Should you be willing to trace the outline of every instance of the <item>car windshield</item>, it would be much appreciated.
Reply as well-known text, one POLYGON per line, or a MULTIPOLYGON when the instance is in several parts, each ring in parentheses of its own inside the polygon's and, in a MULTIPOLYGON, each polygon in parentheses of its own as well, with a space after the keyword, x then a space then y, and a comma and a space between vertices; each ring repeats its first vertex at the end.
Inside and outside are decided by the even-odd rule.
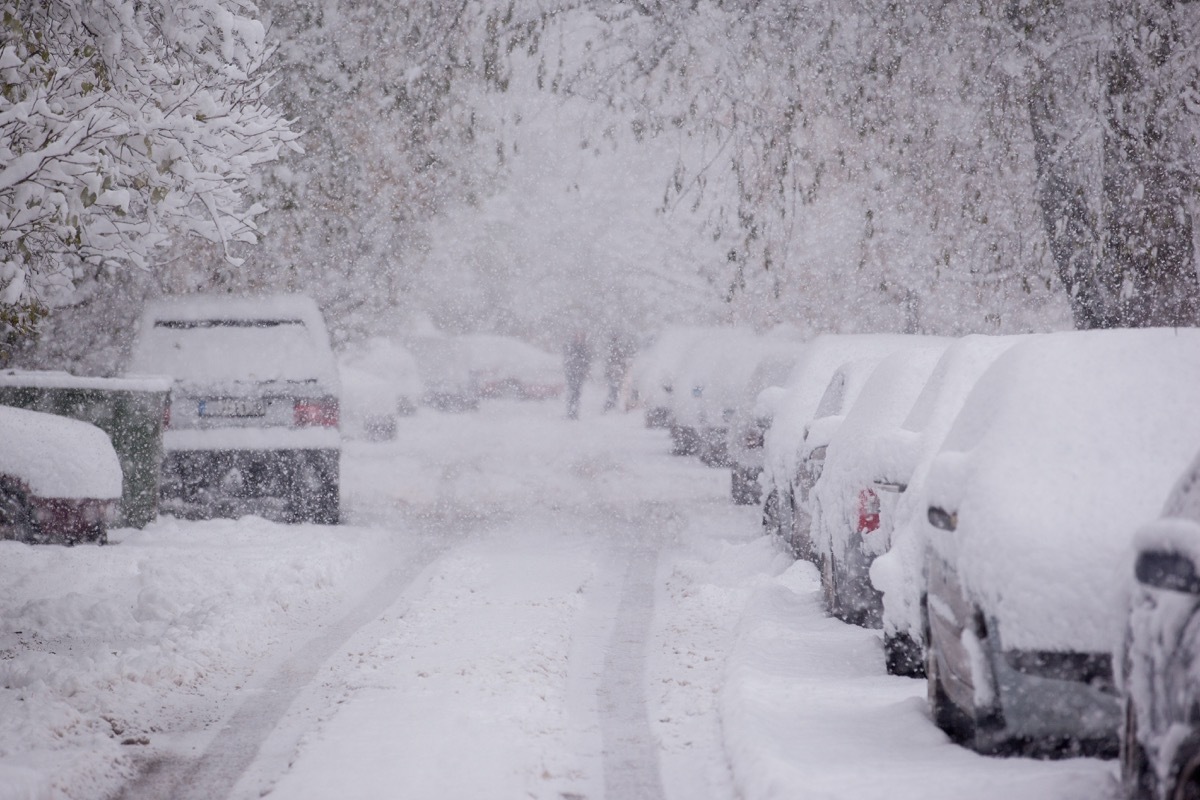
POLYGON ((165 373, 185 382, 217 382, 231 380, 314 380, 321 356, 305 323, 298 319, 203 319, 197 320, 159 319, 143 336, 133 362, 134 371, 144 373, 165 373))

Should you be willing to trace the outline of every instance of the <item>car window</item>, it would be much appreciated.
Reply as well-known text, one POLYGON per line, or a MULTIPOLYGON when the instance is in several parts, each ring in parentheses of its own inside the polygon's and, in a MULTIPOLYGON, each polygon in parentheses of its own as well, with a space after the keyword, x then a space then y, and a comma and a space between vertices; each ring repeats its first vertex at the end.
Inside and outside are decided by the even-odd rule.
POLYGON ((844 371, 838 371, 830 381, 820 401, 814 418, 818 419, 840 413, 844 402, 847 380, 844 371))
POLYGON ((323 359, 305 323, 297 319, 159 319, 144 333, 135 355, 133 370, 145 373, 164 373, 184 381, 207 382, 227 380, 310 380, 316 377, 316 370, 323 359))

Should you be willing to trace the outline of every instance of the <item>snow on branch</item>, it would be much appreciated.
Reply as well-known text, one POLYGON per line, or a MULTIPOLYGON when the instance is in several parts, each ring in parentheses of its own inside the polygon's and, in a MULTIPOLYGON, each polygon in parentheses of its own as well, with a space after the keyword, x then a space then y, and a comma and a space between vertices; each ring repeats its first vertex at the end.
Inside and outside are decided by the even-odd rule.
POLYGON ((4 9, 0 33, 0 309, 7 319, 44 303, 66 303, 86 270, 153 269, 155 253, 175 235, 192 235, 223 244, 255 241, 254 216, 263 209, 246 201, 248 181, 256 168, 277 158, 284 147, 298 148, 290 123, 266 105, 269 73, 263 67, 271 53, 254 5, 238 0, 19 0, 4 9))

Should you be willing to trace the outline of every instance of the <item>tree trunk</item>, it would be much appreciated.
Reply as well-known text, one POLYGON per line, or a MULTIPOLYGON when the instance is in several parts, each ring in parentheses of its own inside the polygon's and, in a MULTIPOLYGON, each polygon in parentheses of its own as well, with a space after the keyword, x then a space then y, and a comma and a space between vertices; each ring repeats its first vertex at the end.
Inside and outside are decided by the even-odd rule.
POLYGON ((1121 282, 1118 324, 1125 327, 1186 326, 1200 323, 1200 285, 1197 281, 1191 211, 1186 199, 1190 176, 1175 167, 1173 123, 1164 107, 1173 82, 1170 59, 1177 44, 1170 2, 1140 3, 1116 0, 1112 6, 1115 34, 1114 48, 1108 60, 1104 152, 1104 261, 1108 272, 1121 282))
POLYGON ((1076 48, 1090 37, 1081 36, 1079 7, 1012 4, 1007 11, 1016 30, 1038 40, 1033 50, 1051 54, 1052 61, 1039 63, 1028 101, 1038 180, 1038 201, 1056 270, 1069 296, 1075 326, 1080 329, 1119 327, 1184 326, 1200 324, 1200 282, 1197 278, 1189 196, 1195 193, 1196 176, 1182 156, 1183 145, 1176 134, 1181 105, 1167 101, 1180 95, 1187 72, 1175 66, 1171 56, 1184 45, 1176 39, 1173 0, 1110 0, 1108 20, 1098 20, 1091 40, 1101 42, 1103 95, 1097 109, 1089 109, 1076 75, 1083 60, 1076 48), (1103 141, 1094 157, 1101 163, 1099 180, 1088 180, 1088 158, 1071 150, 1099 125, 1103 141))

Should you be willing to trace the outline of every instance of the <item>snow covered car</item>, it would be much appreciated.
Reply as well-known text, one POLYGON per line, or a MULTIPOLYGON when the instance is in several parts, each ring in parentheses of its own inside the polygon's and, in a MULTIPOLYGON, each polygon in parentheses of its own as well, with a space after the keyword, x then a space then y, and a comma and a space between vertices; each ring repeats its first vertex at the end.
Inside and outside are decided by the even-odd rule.
POLYGON ((119 461, 109 438, 103 431, 91 424, 50 414, 5 406, 0 408, 0 538, 31 543, 106 543, 108 528, 117 518, 122 490, 122 473, 119 461))
POLYGON ((926 385, 943 352, 943 347, 918 347, 898 351, 880 361, 829 440, 820 476, 813 489, 812 539, 822 567, 822 583, 828 611, 842 620, 869 627, 882 627, 882 598, 870 583, 869 570, 874 557, 886 551, 887 531, 880 531, 882 518, 890 518, 901 484, 896 483, 889 470, 872 459, 873 447, 881 437, 899 427, 926 385))
POLYGON ((471 369, 471 355, 465 343, 454 337, 438 334, 416 337, 408 342, 409 348, 417 362, 424 391, 421 400, 423 404, 437 410, 456 413, 476 410, 479 406, 480 398, 479 388, 471 369))
POLYGON ((727 431, 743 392, 757 364, 769 351, 771 347, 781 344, 744 329, 730 328, 716 331, 697 340, 685 359, 677 382, 685 391, 674 394, 672 404, 672 430, 677 454, 697 455, 708 466, 721 467, 729 465, 726 447, 727 431))
POLYGON ((1119 630, 1122 582, 1115 580, 1138 525, 1155 516, 1200 441, 1200 415, 1195 414, 1195 398, 1200 395, 1200 329, 1141 329, 1047 334, 1016 344, 993 363, 973 388, 931 467, 927 482, 927 597, 925 605, 926 670, 932 718, 948 734, 982 752, 1080 753, 1116 754, 1120 708, 1112 668, 1114 630, 1119 630))
MULTIPOLYGON (((815 488, 822 475, 829 445, 836 435, 846 416, 882 359, 877 357, 865 357, 844 363, 833 374, 800 443, 797 456, 797 468, 792 484, 793 510, 791 529, 784 531, 784 537, 797 557, 812 561, 824 570, 827 565, 826 553, 818 549, 813 533, 815 488)), ((823 586, 828 586, 830 581, 823 579, 823 586)))
POLYGON ((845 362, 868 356, 881 357, 911 344, 915 337, 904 335, 844 335, 828 334, 817 337, 807 344, 781 391, 770 390, 771 423, 763 438, 763 466, 760 481, 763 499, 763 524, 765 532, 791 539, 794 516, 797 510, 793 487, 799 464, 799 454, 810 422, 833 373, 845 362))
POLYGON ((1159 519, 1143 527, 1136 536, 1136 551, 1129 571, 1136 582, 1130 589, 1129 606, 1122 657, 1121 681, 1125 706, 1121 752, 1122 774, 1128 797, 1138 800, 1200 797, 1200 689, 1200 476, 1200 457, 1196 458, 1183 474, 1168 499, 1159 519))
POLYGON ((741 505, 759 505, 762 501, 762 491, 759 479, 763 468, 763 447, 765 433, 770 427, 774 412, 773 406, 782 391, 782 387, 800 357, 804 345, 799 342, 785 346, 784 352, 767 354, 757 366, 743 389, 741 398, 736 405, 727 430, 725 451, 731 470, 731 496, 734 503, 741 505), (768 392, 772 387, 779 391, 768 392))
POLYGON ((340 420, 343 433, 352 438, 362 438, 372 441, 385 441, 395 438, 398 418, 415 414, 424 391, 415 358, 400 344, 386 337, 374 337, 348 347, 341 355, 338 362, 341 385, 340 420))
POLYGON ((930 465, 970 390, 992 362, 1022 337, 973 335, 956 340, 945 352, 900 427, 877 436, 863 451, 863 462, 869 469, 878 502, 878 528, 870 534, 872 552, 881 552, 871 563, 869 575, 872 587, 882 594, 882 620, 885 661, 889 673, 924 678, 924 650, 921 611, 925 590, 925 480, 930 465))
POLYGON ((543 400, 561 396, 565 390, 565 376, 562 358, 521 340, 506 336, 479 334, 459 336, 468 353, 469 369, 481 398, 502 398, 524 400, 543 400))
POLYGON ((645 425, 652 428, 669 428, 671 423, 671 405, 682 360, 693 341, 712 329, 696 326, 681 326, 664 328, 649 347, 642 351, 634 361, 631 368, 633 390, 637 397, 637 402, 644 407, 645 425))
POLYGON ((133 373, 169 375, 173 379, 162 474, 163 510, 188 517, 259 515, 277 519, 333 524, 339 520, 340 431, 339 380, 323 319, 314 301, 303 296, 282 295, 261 297, 193 296, 152 303, 145 311, 129 367, 133 373))

